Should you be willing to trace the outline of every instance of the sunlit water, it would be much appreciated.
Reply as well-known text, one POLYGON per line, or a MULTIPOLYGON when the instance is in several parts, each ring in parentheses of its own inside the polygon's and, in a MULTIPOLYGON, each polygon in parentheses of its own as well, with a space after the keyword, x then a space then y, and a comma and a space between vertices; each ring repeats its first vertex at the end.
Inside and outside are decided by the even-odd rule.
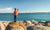
MULTIPOLYGON (((50 13, 18 13, 17 20, 18 21, 29 20, 41 21, 49 21, 50 19, 50 13)), ((13 13, 0 13, 0 21, 14 21, 14 18, 13 13)))

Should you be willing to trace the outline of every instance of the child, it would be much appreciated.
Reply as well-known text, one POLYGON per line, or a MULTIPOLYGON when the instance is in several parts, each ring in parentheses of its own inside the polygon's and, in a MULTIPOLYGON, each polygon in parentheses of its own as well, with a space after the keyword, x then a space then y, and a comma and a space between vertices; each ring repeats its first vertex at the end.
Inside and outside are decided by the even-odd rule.
POLYGON ((19 9, 16 9, 15 7, 14 16, 14 22, 16 22, 16 18, 18 17, 16 17, 18 14, 19 9))

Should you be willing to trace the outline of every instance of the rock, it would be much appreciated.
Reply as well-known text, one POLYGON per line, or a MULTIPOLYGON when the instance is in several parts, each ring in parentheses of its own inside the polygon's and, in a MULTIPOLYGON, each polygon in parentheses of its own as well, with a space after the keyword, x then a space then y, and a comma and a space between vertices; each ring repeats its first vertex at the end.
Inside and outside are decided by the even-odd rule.
POLYGON ((45 23, 47 21, 40 21, 37 23, 45 23))
POLYGON ((0 26, 0 30, 1 30, 1 24, 0 26))
POLYGON ((35 25, 37 26, 34 26, 34 30, 50 30, 50 27, 43 26, 39 25, 35 25))
POLYGON ((10 22, 6 28, 6 30, 27 30, 25 24, 24 26, 23 22, 10 22))
POLYGON ((39 23, 33 20, 31 20, 32 24, 37 24, 39 23))
POLYGON ((25 20, 22 22, 27 23, 27 21, 25 20))
POLYGON ((27 27, 27 30, 50 30, 50 27, 38 25, 33 25, 35 26, 31 26, 27 27))
POLYGON ((46 26, 46 21, 39 21, 38 23, 41 25, 46 26))
POLYGON ((19 22, 19 26, 23 27, 25 29, 23 30, 27 30, 26 26, 22 23, 24 22, 19 22))
POLYGON ((28 21, 24 20, 26 26, 34 25, 30 22, 32 21, 28 21))
POLYGON ((50 23, 47 21, 39 21, 39 24, 45 26, 49 26, 50 28, 50 23))
POLYGON ((10 21, 0 21, 0 28, 1 30, 5 30, 5 29, 10 21))
POLYGON ((50 27, 50 23, 47 23, 49 27, 50 27))
POLYGON ((5 30, 5 26, 1 23, 3 22, 0 22, 0 28, 1 30, 5 30))
POLYGON ((28 26, 30 27, 27 27, 27 30, 34 30, 32 26, 28 26))
POLYGON ((32 21, 27 21, 27 26, 32 26, 35 25, 30 22, 32 21))
POLYGON ((10 21, 4 21, 2 22, 5 27, 7 27, 7 25, 8 25, 10 21))
POLYGON ((27 21, 28 24, 33 24, 29 21, 27 21))
POLYGON ((28 24, 24 23, 25 26, 28 26, 26 25, 28 24))

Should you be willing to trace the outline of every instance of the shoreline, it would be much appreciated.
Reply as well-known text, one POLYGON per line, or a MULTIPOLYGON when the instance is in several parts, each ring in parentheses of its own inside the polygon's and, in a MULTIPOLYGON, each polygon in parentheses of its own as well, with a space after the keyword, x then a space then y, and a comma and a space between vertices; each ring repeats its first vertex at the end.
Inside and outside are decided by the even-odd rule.
MULTIPOLYGON (((50 30, 50 22, 46 21, 40 21, 38 22, 33 20, 29 21, 23 20, 25 21, 16 21, 18 22, 22 22, 27 28, 27 30, 29 30, 30 27, 30 30, 32 29, 36 29, 35 28, 38 30, 38 28, 41 29, 49 28, 48 29, 50 30), (31 28, 32 27, 34 28, 31 28)), ((3 29, 6 28, 10 22, 14 22, 12 21, 0 21, 1 27, 3 26, 2 30, 3 29)))

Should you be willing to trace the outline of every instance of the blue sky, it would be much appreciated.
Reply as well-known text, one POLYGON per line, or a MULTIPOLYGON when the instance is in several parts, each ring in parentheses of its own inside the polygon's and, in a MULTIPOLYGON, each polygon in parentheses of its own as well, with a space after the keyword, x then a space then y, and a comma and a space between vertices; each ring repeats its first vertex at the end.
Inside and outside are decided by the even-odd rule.
POLYGON ((50 12, 50 0, 0 0, 0 13, 12 13, 14 10, 14 8, 18 8, 20 13, 24 13, 29 12, 27 13, 32 12, 50 12))

